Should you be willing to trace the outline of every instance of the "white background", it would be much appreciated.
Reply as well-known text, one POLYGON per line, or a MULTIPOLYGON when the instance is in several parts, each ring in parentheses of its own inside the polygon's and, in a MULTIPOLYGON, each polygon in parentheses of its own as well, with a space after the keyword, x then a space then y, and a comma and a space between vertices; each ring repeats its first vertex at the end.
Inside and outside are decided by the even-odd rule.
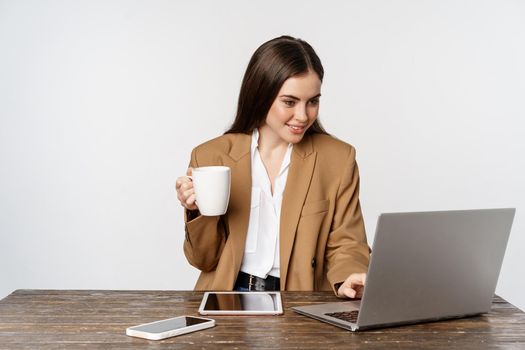
POLYGON ((267 1, 257 4, 247 1, 1 1, 0 5, 0 298, 19 288, 140 289, 192 289, 198 273, 186 261, 182 252, 183 230, 182 212, 174 191, 174 179, 185 172, 192 147, 223 132, 232 122, 242 75, 252 53, 262 42, 285 33, 308 40, 320 55, 326 71, 320 117, 328 132, 356 146, 362 178, 362 204, 370 243, 373 239, 377 217, 381 212, 504 207, 518 208, 497 291, 500 295, 521 308, 525 308, 524 254, 525 204, 525 3, 521 1, 343 1, 339 2, 267 1))

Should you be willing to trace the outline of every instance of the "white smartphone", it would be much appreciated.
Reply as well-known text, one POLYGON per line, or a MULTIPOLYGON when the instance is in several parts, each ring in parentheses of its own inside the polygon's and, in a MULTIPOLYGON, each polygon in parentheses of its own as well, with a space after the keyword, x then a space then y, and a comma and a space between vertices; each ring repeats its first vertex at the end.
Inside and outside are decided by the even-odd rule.
POLYGON ((213 327, 216 322, 212 319, 190 316, 180 316, 178 317, 162 320, 131 327, 126 329, 126 335, 136 337, 152 340, 159 340, 192 332, 213 327))

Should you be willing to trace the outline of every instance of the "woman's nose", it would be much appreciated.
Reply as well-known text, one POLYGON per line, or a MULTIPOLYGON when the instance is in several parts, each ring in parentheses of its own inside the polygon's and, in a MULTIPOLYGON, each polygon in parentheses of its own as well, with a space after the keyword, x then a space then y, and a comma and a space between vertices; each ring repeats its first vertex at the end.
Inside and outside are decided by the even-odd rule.
POLYGON ((306 110, 306 106, 302 105, 299 105, 296 110, 294 114, 294 119, 298 120, 299 121, 304 122, 308 120, 307 112, 306 110))

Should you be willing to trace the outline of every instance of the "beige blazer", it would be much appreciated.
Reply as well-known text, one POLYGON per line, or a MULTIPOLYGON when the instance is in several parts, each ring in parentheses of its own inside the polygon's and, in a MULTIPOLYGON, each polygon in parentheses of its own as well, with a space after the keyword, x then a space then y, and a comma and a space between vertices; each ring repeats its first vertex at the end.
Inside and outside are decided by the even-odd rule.
MULTIPOLYGON (((353 272, 367 272, 370 251, 367 242, 359 200, 359 175, 355 157, 355 150, 352 146, 327 135, 305 135, 302 141, 293 147, 289 172, 283 196, 280 223, 280 266, 281 290, 307 291, 335 289, 334 285, 343 281, 353 272)), ((249 220, 251 197, 251 134, 227 134, 200 145, 192 151, 190 167, 216 165, 230 166, 232 183, 228 210, 225 215, 212 217, 200 216, 189 221, 186 212, 184 251, 189 263, 201 271, 195 290, 232 290, 242 261, 249 220)))

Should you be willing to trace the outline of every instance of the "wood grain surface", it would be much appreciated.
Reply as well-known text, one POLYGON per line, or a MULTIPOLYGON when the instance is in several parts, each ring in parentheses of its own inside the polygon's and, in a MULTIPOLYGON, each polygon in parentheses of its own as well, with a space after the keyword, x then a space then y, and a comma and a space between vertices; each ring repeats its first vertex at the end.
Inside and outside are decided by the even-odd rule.
POLYGON ((216 327, 159 341, 152 341, 126 336, 125 329, 131 326, 181 315, 199 316, 197 312, 203 293, 190 291, 130 291, 74 290, 17 290, 0 301, 0 349, 211 349, 525 349, 525 314, 499 297, 495 297, 491 312, 485 315, 461 319, 381 329, 355 333, 297 314, 289 309, 293 306, 338 301, 331 292, 282 292, 285 314, 280 316, 215 316, 216 327))

